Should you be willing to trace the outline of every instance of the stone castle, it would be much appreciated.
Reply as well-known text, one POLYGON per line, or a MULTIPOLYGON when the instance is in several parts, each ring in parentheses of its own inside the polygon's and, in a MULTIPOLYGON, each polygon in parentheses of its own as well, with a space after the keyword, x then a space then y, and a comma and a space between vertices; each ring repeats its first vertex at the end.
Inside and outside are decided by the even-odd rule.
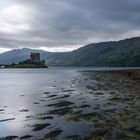
POLYGON ((30 59, 27 59, 21 62, 18 63, 21 64, 33 64, 40 67, 47 67, 47 64, 45 60, 41 60, 40 55, 40 53, 36 52, 31 52, 30 57, 30 59))

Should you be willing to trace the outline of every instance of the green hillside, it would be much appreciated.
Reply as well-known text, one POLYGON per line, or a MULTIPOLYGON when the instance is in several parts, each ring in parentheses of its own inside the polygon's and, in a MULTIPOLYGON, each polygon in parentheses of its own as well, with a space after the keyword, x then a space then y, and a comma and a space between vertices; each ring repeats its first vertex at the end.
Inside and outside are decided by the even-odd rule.
POLYGON ((68 53, 58 54, 52 55, 48 60, 50 65, 71 66, 140 66, 140 39, 139 37, 137 38, 133 38, 120 41, 112 42, 104 42, 102 43, 90 44, 79 49, 68 53))
MULTIPOLYGON (((115 66, 119 67, 124 66, 135 66, 139 67, 140 65, 140 37, 135 37, 137 38, 133 38, 119 41, 110 42, 106 42, 90 44, 71 52, 57 53, 47 52, 39 50, 40 54, 41 52, 42 59, 46 59, 48 62, 48 66, 110 66, 115 67, 115 66)), ((28 58, 32 50, 30 49, 21 49, 17 50, 14 50, 0 54, 0 64, 6 64, 15 63, 23 60, 28 58)))

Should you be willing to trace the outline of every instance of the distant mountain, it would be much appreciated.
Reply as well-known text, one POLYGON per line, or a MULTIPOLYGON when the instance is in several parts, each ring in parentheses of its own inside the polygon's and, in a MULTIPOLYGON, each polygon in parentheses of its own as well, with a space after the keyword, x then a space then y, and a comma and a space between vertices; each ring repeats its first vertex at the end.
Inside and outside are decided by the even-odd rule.
POLYGON ((42 50, 35 50, 27 48, 23 48, 21 49, 13 49, 15 50, 8 51, 4 53, 0 54, 0 64, 6 64, 17 63, 26 59, 29 59, 30 55, 31 52, 35 52, 36 51, 41 53, 41 57, 42 59, 46 59, 46 57, 48 57, 53 54, 55 54, 51 52, 47 52, 42 50))
MULTIPOLYGON (((48 52, 40 50, 40 51, 42 58, 47 60, 49 66, 140 66, 140 37, 136 37, 136 38, 127 39, 119 41, 110 42, 106 42, 96 43, 90 44, 71 52, 60 53, 56 53, 48 52)), ((14 50, 0 54, 0 63, 7 63, 18 62, 22 60, 27 59, 29 56, 31 51, 34 51, 30 49, 16 49, 18 50, 14 50)))

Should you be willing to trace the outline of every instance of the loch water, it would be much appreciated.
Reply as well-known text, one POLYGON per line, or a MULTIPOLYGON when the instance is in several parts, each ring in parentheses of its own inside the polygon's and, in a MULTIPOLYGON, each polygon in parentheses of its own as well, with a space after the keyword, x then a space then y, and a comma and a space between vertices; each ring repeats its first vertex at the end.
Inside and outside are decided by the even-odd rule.
POLYGON ((0 69, 0 140, 9 139, 34 139, 71 140, 122 140, 126 139, 131 140, 135 140, 140 138, 140 79, 133 79, 119 73, 115 73, 100 71, 107 68, 50 68, 48 69, 0 69))

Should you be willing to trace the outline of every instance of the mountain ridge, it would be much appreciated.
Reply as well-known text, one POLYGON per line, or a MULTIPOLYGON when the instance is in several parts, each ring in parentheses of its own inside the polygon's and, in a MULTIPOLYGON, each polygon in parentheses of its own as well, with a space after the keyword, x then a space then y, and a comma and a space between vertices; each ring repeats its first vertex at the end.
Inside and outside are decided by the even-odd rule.
MULTIPOLYGON (((112 41, 96 43, 89 44, 78 49, 70 52, 49 52, 41 50, 38 51, 41 53, 42 59, 46 59, 48 61, 48 65, 51 66, 111 66, 115 67, 124 66, 140 66, 140 37, 133 37, 135 38, 130 38, 122 40, 116 41, 112 41)), ((29 58, 30 52, 33 51, 37 51, 35 50, 30 49, 26 48, 22 48, 24 49, 18 49, 10 51, 0 54, 0 63, 8 64, 9 63, 16 63, 25 59, 29 58)))

